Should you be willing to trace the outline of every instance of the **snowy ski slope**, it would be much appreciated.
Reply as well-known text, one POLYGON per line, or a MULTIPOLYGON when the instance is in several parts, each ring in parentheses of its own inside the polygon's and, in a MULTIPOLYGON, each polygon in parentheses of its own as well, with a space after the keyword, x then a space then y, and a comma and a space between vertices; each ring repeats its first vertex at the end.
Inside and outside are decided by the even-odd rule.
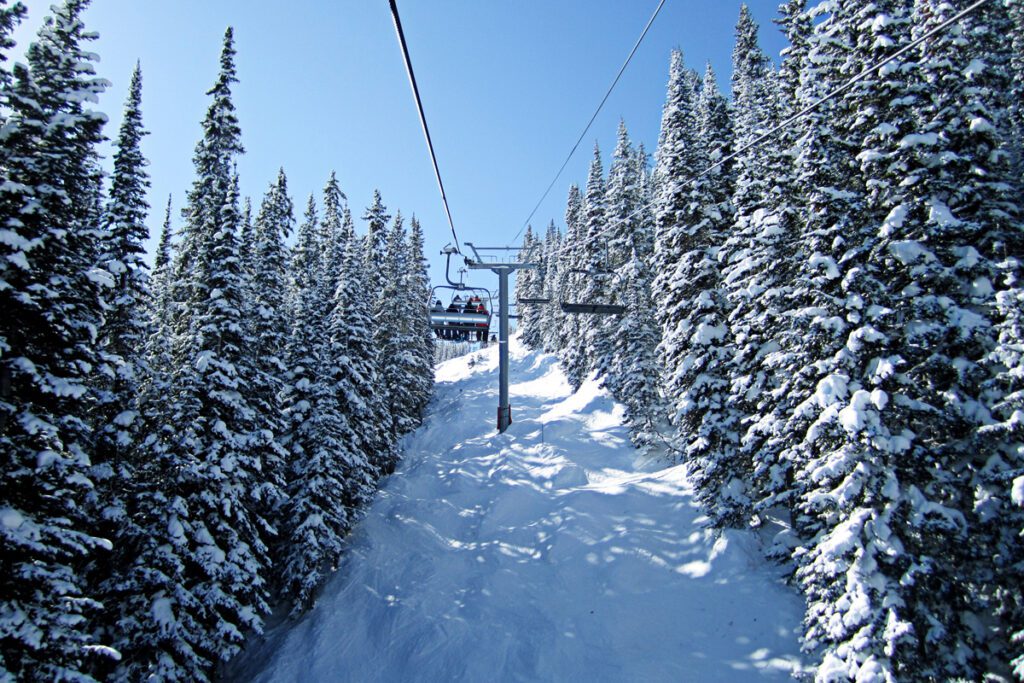
POLYGON ((736 531, 719 536, 705 529, 681 465, 666 469, 636 464, 619 407, 592 381, 573 394, 553 357, 529 352, 512 342, 513 425, 505 435, 495 433, 497 354, 495 347, 440 365, 436 397, 425 425, 405 441, 405 458, 353 533, 348 559, 303 620, 274 627, 233 665, 231 678, 238 681, 705 681, 786 680, 800 665, 797 637, 803 606, 799 595, 779 582, 777 570, 761 561, 753 536, 736 531))

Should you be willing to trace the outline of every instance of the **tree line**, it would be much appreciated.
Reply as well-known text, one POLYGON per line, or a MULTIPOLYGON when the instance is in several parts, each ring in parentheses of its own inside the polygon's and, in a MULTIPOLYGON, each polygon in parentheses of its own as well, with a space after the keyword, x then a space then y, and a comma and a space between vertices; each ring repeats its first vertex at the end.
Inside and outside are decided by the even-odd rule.
POLYGON ((585 187, 570 189, 563 232, 552 224, 543 235, 528 231, 521 256, 543 265, 518 277, 521 296, 622 304, 626 312, 620 317, 564 315, 557 305, 523 307, 520 323, 526 344, 559 355, 573 385, 595 372, 626 407, 636 445, 665 451, 690 465, 698 496, 717 525, 757 528, 772 539, 768 551, 792 567, 791 579, 807 599, 803 644, 817 659, 818 680, 979 680, 989 674, 1024 677, 1024 308, 1021 211, 1024 182, 1024 5, 994 0, 930 36, 968 3, 927 0, 840 2, 785 1, 777 23, 789 40, 777 68, 758 45, 758 28, 744 6, 736 28, 730 102, 721 95, 710 67, 699 75, 674 51, 653 168, 622 126, 607 175, 596 150, 585 187), (832 91, 921 37, 923 42, 833 97, 832 91), (761 136, 815 102, 817 107, 764 140, 761 136))
POLYGON ((7 680, 206 680, 240 649, 245 634, 259 631, 271 609, 302 612, 340 559, 346 533, 384 475, 394 470, 401 436, 418 426, 433 387, 433 340, 423 305, 430 293, 420 223, 389 215, 378 191, 365 212, 366 234, 357 234, 346 196, 332 173, 319 203, 313 195, 297 219, 283 169, 255 208, 240 196, 236 159, 245 151, 231 94, 236 78, 233 30, 225 33, 218 74, 194 154, 195 177, 176 228, 169 200, 152 270, 144 262, 149 181, 143 152, 142 71, 135 69, 108 179, 98 156, 106 116, 92 108, 109 83, 96 75, 97 56, 85 49, 96 37, 80 20, 88 0, 67 0, 54 8, 25 54, 26 63, 7 64, 13 30, 27 13, 23 3, 0 0, 0 536, 0 678, 7 680))

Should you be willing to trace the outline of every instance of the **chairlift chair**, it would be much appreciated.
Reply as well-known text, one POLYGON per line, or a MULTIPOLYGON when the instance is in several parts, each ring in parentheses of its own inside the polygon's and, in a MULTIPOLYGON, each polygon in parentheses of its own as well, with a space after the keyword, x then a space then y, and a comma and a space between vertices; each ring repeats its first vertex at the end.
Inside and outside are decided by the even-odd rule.
MULTIPOLYGON (((626 306, 622 305, 605 302, 569 302, 562 297, 559 302, 560 308, 564 313, 575 314, 618 315, 623 315, 626 311, 626 306)), ((570 269, 567 273, 580 273, 592 277, 607 275, 617 276, 614 272, 606 271, 597 271, 581 269, 570 269)))
POLYGON ((493 306, 491 292, 485 288, 466 285, 462 279, 463 269, 459 271, 460 275, 459 281, 452 280, 450 273, 451 258, 459 253, 453 245, 447 245, 440 253, 446 257, 445 278, 448 284, 435 286, 431 291, 427 304, 431 329, 443 340, 462 341, 470 341, 472 336, 478 336, 485 345, 488 339, 493 306), (474 297, 478 299, 484 307, 484 312, 473 310, 465 310, 465 300, 455 306, 455 299, 461 293, 465 293, 467 302, 474 297), (450 302, 445 308, 438 295, 439 290, 452 290, 450 302))
POLYGON ((431 290, 430 307, 430 325, 440 338, 468 341, 479 332, 486 343, 493 309, 489 290, 477 287, 465 286, 438 285, 431 290), (474 296, 478 297, 486 312, 466 311, 463 304, 474 296), (444 310, 439 310, 435 302, 442 300, 438 295, 438 290, 452 290, 450 302, 444 310), (466 301, 456 302, 454 298, 465 292, 466 301), (455 302, 459 310, 450 310, 455 302))

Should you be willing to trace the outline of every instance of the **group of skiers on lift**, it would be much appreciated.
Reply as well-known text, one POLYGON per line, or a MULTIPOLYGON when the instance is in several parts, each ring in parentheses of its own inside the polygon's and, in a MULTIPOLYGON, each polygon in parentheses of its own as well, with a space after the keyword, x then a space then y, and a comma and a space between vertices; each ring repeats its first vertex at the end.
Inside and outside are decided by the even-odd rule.
MULTIPOLYGON (((475 295, 468 297, 465 301, 457 294, 446 309, 440 300, 435 300, 430 312, 438 313, 442 312, 487 315, 488 312, 480 297, 475 295)), ((474 324, 478 329, 474 330, 437 328, 435 332, 439 338, 447 340, 470 341, 471 335, 475 332, 476 341, 486 341, 488 328, 487 321, 474 324)), ((456 325, 451 323, 447 324, 456 325)))

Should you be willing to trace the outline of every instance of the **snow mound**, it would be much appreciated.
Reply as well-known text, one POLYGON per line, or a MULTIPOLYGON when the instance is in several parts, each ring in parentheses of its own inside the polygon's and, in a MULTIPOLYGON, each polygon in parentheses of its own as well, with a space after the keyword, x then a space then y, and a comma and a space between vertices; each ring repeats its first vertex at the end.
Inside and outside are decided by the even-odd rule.
POLYGON ((511 376, 513 424, 503 436, 496 433, 497 351, 494 347, 437 366, 437 393, 425 424, 404 443, 405 457, 350 538, 347 558, 310 613, 296 623, 279 623, 234 662, 227 678, 239 681, 573 681, 784 680, 801 667, 798 638, 803 607, 800 597, 781 583, 777 571, 762 561, 753 535, 741 531, 715 532, 697 507, 684 466, 638 469, 619 407, 593 378, 573 393, 553 357, 528 352, 513 340, 511 376))

